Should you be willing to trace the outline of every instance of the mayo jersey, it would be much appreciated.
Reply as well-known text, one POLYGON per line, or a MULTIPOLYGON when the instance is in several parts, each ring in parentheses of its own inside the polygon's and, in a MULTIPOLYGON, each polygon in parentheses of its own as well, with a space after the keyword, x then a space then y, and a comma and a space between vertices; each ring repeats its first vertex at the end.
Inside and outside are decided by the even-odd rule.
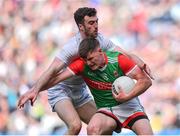
MULTIPOLYGON (((63 46, 59 53, 58 53, 56 57, 58 58, 67 65, 71 62, 79 57, 78 54, 78 50, 80 43, 82 40, 80 33, 78 33, 72 38, 71 38, 67 44, 63 46)), ((115 44, 113 43, 109 40, 99 33, 98 32, 97 40, 99 41, 100 45, 100 46, 104 51, 109 50, 113 50, 115 48, 115 44)), ((75 87, 82 85, 83 82, 84 84, 84 82, 80 76, 73 76, 73 77, 60 83, 61 84, 65 84, 70 86, 71 87, 77 86, 75 87)))
POLYGON ((113 52, 107 51, 104 56, 105 56, 106 61, 106 65, 102 68, 97 70, 91 70, 89 66, 85 64, 85 63, 82 59, 78 59, 71 63, 68 68, 75 74, 78 75, 82 74, 81 75, 86 83, 90 89, 95 101, 96 105, 98 108, 107 107, 112 107, 120 104, 113 98, 111 88, 112 88, 112 84, 116 78, 125 75, 133 70, 134 67, 136 66, 134 62, 127 57, 117 52, 113 52))

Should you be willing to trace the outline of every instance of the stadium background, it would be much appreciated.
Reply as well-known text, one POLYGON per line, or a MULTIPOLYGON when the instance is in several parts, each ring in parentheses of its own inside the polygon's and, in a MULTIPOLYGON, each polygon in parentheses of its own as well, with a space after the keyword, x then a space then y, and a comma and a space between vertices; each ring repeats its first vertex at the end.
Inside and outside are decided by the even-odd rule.
MULTIPOLYGON (((0 134, 25 134, 29 135, 50 134, 63 134, 66 129, 62 121, 58 118, 56 114, 51 112, 47 99, 47 92, 41 93, 34 107, 26 106, 25 110, 16 110, 17 101, 19 96, 28 90, 39 76, 48 66, 57 52, 77 30, 76 24, 73 19, 73 12, 78 8, 84 6, 89 6, 94 7, 98 10, 99 24, 99 31, 126 50, 140 56, 151 68, 155 77, 152 87, 144 94, 140 97, 148 115, 150 118, 153 129, 156 134, 180 134, 180 45, 180 0, 86 0, 0 0, 0 134)), ((80 133, 85 135, 85 126, 80 133)), ((123 129, 123 133, 132 133, 123 129)))

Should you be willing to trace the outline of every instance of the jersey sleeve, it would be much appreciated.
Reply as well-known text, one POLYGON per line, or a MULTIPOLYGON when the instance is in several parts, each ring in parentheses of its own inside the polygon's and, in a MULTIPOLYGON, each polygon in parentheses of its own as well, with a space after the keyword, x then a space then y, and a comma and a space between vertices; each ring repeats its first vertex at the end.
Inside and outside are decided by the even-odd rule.
POLYGON ((71 62, 79 57, 78 53, 79 41, 76 41, 76 36, 72 37, 61 49, 60 48, 56 55, 56 57, 66 64, 67 65, 71 64, 69 63, 71 62))
POLYGON ((99 33, 97 38, 100 43, 101 50, 102 49, 104 50, 102 51, 107 51, 107 50, 111 51, 114 50, 114 49, 116 46, 113 42, 101 34, 99 33))
POLYGON ((84 68, 84 64, 85 64, 83 60, 79 58, 80 59, 77 59, 68 65, 68 68, 73 74, 78 75, 82 73, 84 68))
POLYGON ((126 56, 122 54, 121 53, 118 57, 118 62, 120 67, 125 75, 129 74, 134 68, 135 68, 136 64, 133 60, 130 59, 126 56))

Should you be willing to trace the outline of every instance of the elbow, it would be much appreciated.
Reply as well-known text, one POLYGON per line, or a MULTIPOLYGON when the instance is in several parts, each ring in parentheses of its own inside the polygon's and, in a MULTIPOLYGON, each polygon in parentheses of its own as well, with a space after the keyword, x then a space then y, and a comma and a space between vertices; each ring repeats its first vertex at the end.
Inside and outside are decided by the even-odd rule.
POLYGON ((145 86, 146 84, 146 89, 148 89, 151 85, 152 87, 152 82, 150 78, 146 78, 144 81, 145 86))

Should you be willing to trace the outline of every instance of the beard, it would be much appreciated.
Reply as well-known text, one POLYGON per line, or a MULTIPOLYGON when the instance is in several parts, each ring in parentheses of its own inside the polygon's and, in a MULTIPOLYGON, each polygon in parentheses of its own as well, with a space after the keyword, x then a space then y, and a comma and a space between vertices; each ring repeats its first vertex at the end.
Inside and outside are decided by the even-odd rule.
POLYGON ((88 32, 90 31, 85 28, 85 33, 86 37, 91 38, 96 38, 98 34, 98 32, 96 31, 92 33, 88 32))

